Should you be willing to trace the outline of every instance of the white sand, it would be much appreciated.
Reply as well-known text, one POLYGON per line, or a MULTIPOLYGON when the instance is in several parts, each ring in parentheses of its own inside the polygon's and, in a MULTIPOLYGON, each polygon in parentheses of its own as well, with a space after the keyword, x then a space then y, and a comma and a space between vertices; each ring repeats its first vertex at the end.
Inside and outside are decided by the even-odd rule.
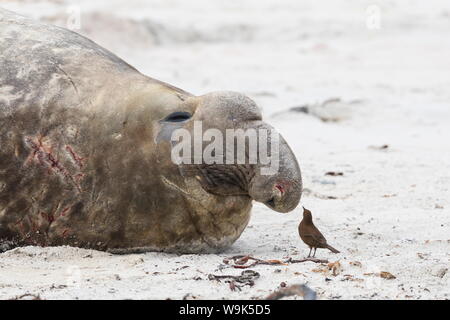
MULTIPOLYGON (((318 249, 317 257, 340 262, 343 270, 335 276, 326 272, 316 272, 327 267, 312 262, 275 266, 259 265, 250 269, 261 273, 254 286, 231 291, 227 283, 208 280, 208 274, 239 274, 242 270, 230 268, 218 269, 225 257, 244 254, 266 259, 303 258, 309 250, 298 238, 297 228, 300 217, 300 208, 289 214, 276 213, 259 204, 255 204, 250 224, 241 237, 227 252, 219 255, 175 255, 152 253, 121 256, 69 247, 45 248, 32 247, 18 248, 0 254, 0 299, 7 299, 30 293, 45 299, 182 299, 244 299, 265 297, 283 282, 290 284, 307 283, 322 299, 450 299, 450 146, 449 137, 450 115, 450 7, 447 1, 378 1, 382 16, 379 30, 371 30, 366 27, 366 8, 377 1, 340 0, 319 5, 315 0, 276 2, 249 0, 244 7, 240 1, 129 1, 80 1, 82 31, 121 56, 146 74, 198 94, 216 90, 234 90, 246 93, 262 107, 265 119, 280 131, 296 153, 303 172, 305 192, 301 203, 313 211, 316 223, 331 244, 343 252, 337 255, 318 249), (324 122, 313 116, 294 112, 278 113, 307 103, 320 115, 339 118, 339 122, 324 122), (377 275, 382 271, 391 272, 397 279, 386 280, 377 275), (334 97, 341 98, 340 102, 317 107, 321 102, 334 97), (335 177, 323 175, 329 171, 341 171, 345 175, 335 177), (370 147, 386 144, 390 147, 381 151, 370 147)), ((0 6, 25 14, 64 25, 71 1, 20 2, 0 0, 0 6)))

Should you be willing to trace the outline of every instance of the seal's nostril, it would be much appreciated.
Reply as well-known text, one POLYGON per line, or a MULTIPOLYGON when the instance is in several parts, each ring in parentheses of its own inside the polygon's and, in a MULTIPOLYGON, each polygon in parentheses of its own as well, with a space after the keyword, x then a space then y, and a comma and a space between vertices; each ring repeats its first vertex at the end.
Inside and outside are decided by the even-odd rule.
POLYGON ((276 184, 275 187, 276 188, 281 192, 282 195, 285 191, 282 185, 278 184, 276 184))

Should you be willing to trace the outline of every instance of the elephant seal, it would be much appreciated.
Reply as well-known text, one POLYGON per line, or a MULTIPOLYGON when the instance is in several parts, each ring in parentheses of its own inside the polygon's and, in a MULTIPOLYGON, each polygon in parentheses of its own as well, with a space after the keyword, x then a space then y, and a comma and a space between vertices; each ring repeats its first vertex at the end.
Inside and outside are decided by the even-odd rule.
POLYGON ((217 92, 198 96, 146 76, 113 54, 83 36, 63 28, 39 23, 6 10, 0 10, 0 239, 33 245, 68 245, 115 252, 156 251, 191 253, 220 251, 232 244, 240 235, 248 223, 253 200, 259 201, 276 211, 285 212, 293 210, 299 202, 302 189, 300 170, 294 155, 284 140, 280 137, 278 150, 279 168, 274 174, 261 174, 261 163, 236 164, 176 163, 172 158, 174 143, 171 137, 177 128, 191 132, 199 121, 205 129, 213 129, 220 133, 228 129, 243 129, 254 128, 272 130, 261 118, 260 110, 250 98, 236 92, 217 92))

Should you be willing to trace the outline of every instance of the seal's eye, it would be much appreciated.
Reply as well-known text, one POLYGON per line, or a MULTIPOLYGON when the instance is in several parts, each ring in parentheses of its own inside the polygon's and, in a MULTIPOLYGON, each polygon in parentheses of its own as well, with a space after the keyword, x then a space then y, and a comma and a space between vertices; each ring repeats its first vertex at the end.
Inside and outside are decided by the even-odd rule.
POLYGON ((163 119, 162 121, 167 122, 182 122, 187 120, 191 118, 192 115, 190 113, 186 112, 174 112, 163 119))

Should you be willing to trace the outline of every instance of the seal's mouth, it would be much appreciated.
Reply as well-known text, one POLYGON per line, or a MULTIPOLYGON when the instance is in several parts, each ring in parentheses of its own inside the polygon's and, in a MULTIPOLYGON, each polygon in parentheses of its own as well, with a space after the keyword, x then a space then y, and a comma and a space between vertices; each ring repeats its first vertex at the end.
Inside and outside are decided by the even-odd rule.
POLYGON ((272 209, 274 209, 276 205, 275 202, 275 197, 272 197, 272 198, 268 200, 265 204, 272 209))

